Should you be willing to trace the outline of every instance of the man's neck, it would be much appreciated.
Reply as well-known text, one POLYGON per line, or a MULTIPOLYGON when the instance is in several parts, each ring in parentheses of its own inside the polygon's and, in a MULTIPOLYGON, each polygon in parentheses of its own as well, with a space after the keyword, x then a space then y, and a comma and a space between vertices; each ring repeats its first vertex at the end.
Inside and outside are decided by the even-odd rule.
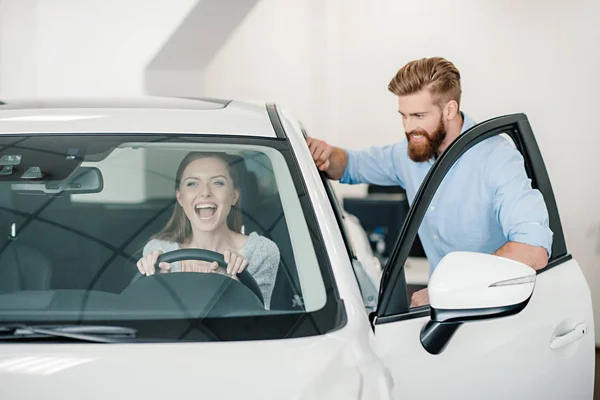
POLYGON ((447 148, 461 133, 464 122, 464 117, 460 111, 455 118, 448 123, 446 130, 446 136, 444 140, 440 146, 438 150, 438 156, 442 154, 447 148))

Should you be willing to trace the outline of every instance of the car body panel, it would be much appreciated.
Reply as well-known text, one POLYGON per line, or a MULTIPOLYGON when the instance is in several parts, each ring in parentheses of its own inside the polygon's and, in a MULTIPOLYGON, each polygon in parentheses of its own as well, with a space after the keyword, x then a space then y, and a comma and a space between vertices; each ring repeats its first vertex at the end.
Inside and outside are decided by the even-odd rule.
POLYGON ((345 384, 333 398, 342 399, 357 398, 362 380, 361 373, 353 356, 350 341, 328 336, 316 338, 250 342, 166 344, 89 344, 3 345, 0 354, 0 377, 2 398, 40 399, 50 397, 95 399, 128 398, 156 399, 188 396, 195 393, 204 398, 277 399, 306 397, 305 390, 321 382, 329 382, 328 376, 334 376, 345 384))
POLYGON ((267 137, 275 138, 275 132, 265 109, 265 104, 261 105, 235 101, 229 102, 225 108, 217 102, 217 108, 202 108, 197 105, 200 101, 183 99, 157 100, 150 98, 131 99, 127 103, 117 100, 107 100, 90 103, 88 107, 72 108, 64 106, 62 102, 47 101, 45 107, 28 107, 21 109, 12 109, 10 99, 2 99, 6 104, 0 106, 0 134, 37 133, 181 133, 217 135, 233 135, 267 137))
POLYGON ((395 389, 395 396, 410 398, 439 398, 442 393, 453 394, 459 393, 465 398, 503 399, 509 398, 528 399, 540 398, 561 399, 591 399, 593 394, 594 353, 588 349, 594 346, 594 333, 590 323, 593 319, 590 294, 579 267, 573 259, 558 268, 554 268, 538 276, 533 296, 523 311, 514 316, 464 324, 457 330, 444 352, 438 355, 429 354, 419 342, 419 333, 429 318, 422 317, 376 326, 376 338, 381 347, 385 363, 396 376, 408 376, 412 378, 401 381, 395 389), (556 335, 564 334, 582 321, 588 321, 589 330, 583 338, 560 349, 550 350, 550 343, 556 335), (560 294, 566 288, 578 295, 560 294))
MULTIPOLYGON (((433 355, 426 352, 419 340, 421 330, 429 319, 426 313, 373 327, 357 275, 358 267, 375 291, 379 291, 381 268, 358 221, 347 215, 347 225, 356 253, 352 259, 319 172, 306 145, 300 124, 287 111, 276 109, 294 155, 324 243, 338 295, 345 309, 346 321, 338 330, 323 335, 294 339, 196 343, 42 344, 0 343, 0 398, 45 398, 90 399, 130 397, 151 400, 174 396, 196 394, 209 398, 289 399, 362 399, 441 398, 457 392, 464 398, 534 398, 541 394, 550 398, 589 398, 593 372, 593 320, 589 291, 579 267, 574 259, 540 274, 531 301, 521 313, 504 319, 481 321, 461 326, 443 354, 433 355), (589 331, 579 340, 554 351, 547 351, 554 337, 566 334, 581 321, 588 321, 589 331), (572 296, 557 293, 568 289, 572 296)), ((41 133, 181 133, 275 138, 279 136, 264 106, 233 101, 221 106, 208 104, 204 110, 182 99, 180 110, 175 103, 160 109, 158 103, 141 108, 60 108, 34 107, 18 110, 0 107, 0 134, 41 133)))

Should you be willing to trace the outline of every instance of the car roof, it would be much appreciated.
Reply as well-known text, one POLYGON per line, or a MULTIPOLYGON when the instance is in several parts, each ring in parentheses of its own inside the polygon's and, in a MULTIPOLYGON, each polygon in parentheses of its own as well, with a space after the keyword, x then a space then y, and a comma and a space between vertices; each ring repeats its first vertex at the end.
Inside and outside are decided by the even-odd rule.
POLYGON ((277 118, 274 106, 261 103, 205 98, 182 98, 146 96, 129 98, 24 98, 18 99, 0 98, 0 134, 38 133, 190 133, 212 135, 234 135, 264 137, 275 137, 283 133, 275 131, 271 118, 277 118))

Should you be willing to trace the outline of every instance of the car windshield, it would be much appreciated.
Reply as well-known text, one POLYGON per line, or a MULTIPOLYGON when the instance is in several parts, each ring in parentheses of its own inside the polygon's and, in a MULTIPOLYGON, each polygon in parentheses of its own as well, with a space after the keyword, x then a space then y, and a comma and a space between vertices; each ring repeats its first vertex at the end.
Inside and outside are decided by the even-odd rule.
POLYGON ((106 325, 136 328, 138 339, 174 341, 251 340, 287 338, 320 334, 336 329, 343 320, 324 247, 296 160, 286 140, 229 136, 113 134, 59 135, 1 135, 0 145, 0 326, 15 324, 40 325, 106 325), (139 272, 150 269, 153 254, 168 262, 151 274, 139 272), (234 257, 240 257, 237 266, 245 271, 232 276, 227 269, 236 267, 234 257))

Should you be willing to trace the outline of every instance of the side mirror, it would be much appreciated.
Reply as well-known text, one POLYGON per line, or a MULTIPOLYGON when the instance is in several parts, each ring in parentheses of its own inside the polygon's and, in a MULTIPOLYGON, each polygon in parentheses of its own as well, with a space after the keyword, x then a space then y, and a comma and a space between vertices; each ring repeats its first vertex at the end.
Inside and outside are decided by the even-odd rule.
POLYGON ((421 343, 430 354, 441 353, 459 326, 466 322, 477 320, 503 317, 516 314, 525 308, 533 292, 536 276, 535 270, 522 263, 493 255, 467 252, 453 252, 445 256, 439 263, 431 277, 428 288, 431 310, 431 319, 421 331, 421 343))

